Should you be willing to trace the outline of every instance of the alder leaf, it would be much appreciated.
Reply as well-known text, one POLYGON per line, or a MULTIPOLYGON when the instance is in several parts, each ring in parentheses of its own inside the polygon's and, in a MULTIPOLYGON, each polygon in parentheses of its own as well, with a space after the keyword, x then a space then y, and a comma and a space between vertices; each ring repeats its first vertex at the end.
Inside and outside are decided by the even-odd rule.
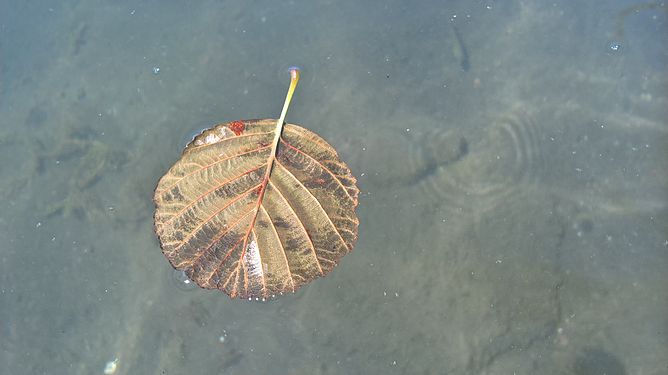
POLYGON ((234 298, 264 299, 295 290, 317 277, 324 276, 336 266, 342 256, 351 251, 357 238, 359 221, 355 213, 359 193, 355 178, 332 146, 316 134, 302 127, 283 122, 299 74, 294 72, 291 87, 280 119, 244 120, 221 124, 204 131, 186 146, 181 157, 159 181, 155 191, 155 230, 165 256, 176 269, 185 271, 186 275, 200 287, 221 290, 234 298))

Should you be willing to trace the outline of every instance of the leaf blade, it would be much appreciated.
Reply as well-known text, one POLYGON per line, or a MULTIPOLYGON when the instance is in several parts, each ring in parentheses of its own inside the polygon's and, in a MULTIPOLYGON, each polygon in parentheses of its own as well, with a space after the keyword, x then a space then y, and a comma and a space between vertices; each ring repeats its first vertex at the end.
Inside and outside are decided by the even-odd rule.
POLYGON ((174 267, 185 271, 189 278, 203 288, 222 290, 232 297, 262 299, 286 292, 293 292, 314 278, 326 275, 353 246, 357 238, 358 219, 355 213, 359 191, 351 172, 328 143, 314 133, 296 125, 286 124, 277 142, 275 153, 268 152, 270 139, 275 139, 276 119, 237 121, 219 125, 204 131, 185 147, 181 159, 159 180, 154 197, 156 206, 155 227, 163 252, 174 267))

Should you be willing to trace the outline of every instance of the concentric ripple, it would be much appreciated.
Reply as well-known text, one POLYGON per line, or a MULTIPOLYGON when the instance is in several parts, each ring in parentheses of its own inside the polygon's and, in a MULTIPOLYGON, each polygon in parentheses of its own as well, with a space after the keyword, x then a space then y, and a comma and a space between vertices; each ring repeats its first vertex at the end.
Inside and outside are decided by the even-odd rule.
POLYGON ((431 152, 431 160, 434 165, 429 173, 416 182, 429 195, 439 200, 442 207, 459 212, 473 211, 480 213, 494 208, 499 202, 514 199, 521 199, 521 192, 534 184, 543 167, 541 151, 541 141, 535 125, 526 115, 520 114, 504 115, 476 133, 464 133, 459 139, 451 134, 440 136, 438 134, 430 135, 424 140, 424 150, 431 152), (447 160, 447 163, 439 163, 438 160, 447 160), (448 158, 442 157, 445 152, 448 158))

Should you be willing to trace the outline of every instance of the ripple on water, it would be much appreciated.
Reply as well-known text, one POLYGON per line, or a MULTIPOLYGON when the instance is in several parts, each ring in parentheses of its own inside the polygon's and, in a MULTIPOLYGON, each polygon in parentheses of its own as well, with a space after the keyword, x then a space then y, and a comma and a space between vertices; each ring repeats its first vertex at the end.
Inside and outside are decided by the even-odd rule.
POLYGON ((429 136, 425 141, 425 150, 430 150, 433 156, 425 158, 435 164, 434 170, 416 183, 427 196, 434 197, 445 210, 459 212, 475 211, 480 213, 495 208, 500 202, 522 198, 521 192, 533 186, 544 168, 540 134, 534 122, 524 113, 514 113, 501 116, 477 132, 468 134, 464 132, 461 138, 455 138, 457 146, 453 146, 452 134, 441 136, 437 134, 429 136), (448 149, 452 150, 446 159, 440 153, 448 149), (454 149, 459 151, 453 159, 454 149))

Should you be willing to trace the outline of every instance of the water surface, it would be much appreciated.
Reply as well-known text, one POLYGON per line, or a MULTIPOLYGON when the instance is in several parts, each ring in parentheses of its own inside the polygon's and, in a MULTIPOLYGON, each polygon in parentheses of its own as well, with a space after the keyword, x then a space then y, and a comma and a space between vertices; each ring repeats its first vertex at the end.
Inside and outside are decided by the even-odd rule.
POLYGON ((136 2, 72 1, 0 2, 0 372, 11 374, 103 374, 107 363, 116 360, 115 374, 248 373, 303 374, 594 374, 662 374, 668 366, 667 268, 668 220, 668 74, 667 16, 665 5, 639 6, 633 1, 558 2, 496 1, 407 2, 210 2, 152 1, 136 2), (223 293, 185 287, 160 251, 152 229, 152 189, 194 133, 213 124, 246 118, 276 118, 280 111, 291 65, 300 65, 304 72, 287 120, 311 128, 333 144, 358 178, 360 189, 360 241, 331 274, 290 295, 265 303, 231 300, 223 293))

